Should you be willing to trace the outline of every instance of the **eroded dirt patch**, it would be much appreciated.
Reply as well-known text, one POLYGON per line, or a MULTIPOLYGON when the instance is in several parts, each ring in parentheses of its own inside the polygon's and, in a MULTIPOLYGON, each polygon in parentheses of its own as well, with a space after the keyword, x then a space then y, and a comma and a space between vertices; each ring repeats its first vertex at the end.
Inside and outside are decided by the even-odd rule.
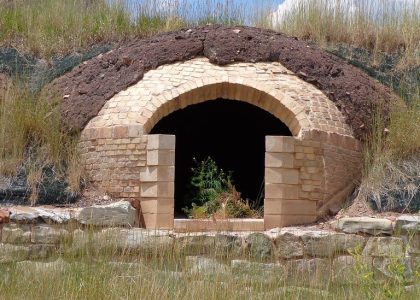
POLYGON ((145 72, 158 66, 191 59, 198 56, 206 56, 213 64, 224 65, 235 62, 279 62, 295 73, 302 79, 314 85, 321 90, 333 101, 346 117, 347 122, 354 130, 357 137, 362 139, 368 131, 371 118, 378 104, 382 102, 386 115, 390 103, 397 100, 396 96, 387 88, 357 68, 348 64, 343 60, 327 52, 312 44, 273 31, 249 27, 203 26, 157 35, 151 38, 134 40, 123 44, 117 49, 83 63, 65 75, 55 80, 46 89, 47 99, 60 99, 64 125, 67 130, 81 130, 92 117, 96 116, 106 101, 119 92, 141 80, 145 72))

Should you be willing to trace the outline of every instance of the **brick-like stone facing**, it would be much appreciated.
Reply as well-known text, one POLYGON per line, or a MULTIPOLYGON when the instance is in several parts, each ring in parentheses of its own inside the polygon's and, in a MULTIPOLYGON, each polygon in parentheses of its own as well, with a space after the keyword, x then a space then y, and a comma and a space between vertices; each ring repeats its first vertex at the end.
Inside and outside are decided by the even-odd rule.
POLYGON ((147 136, 140 136, 128 138, 95 138, 88 140, 81 140, 79 144, 81 151, 82 160, 89 179, 100 189, 116 198, 134 198, 138 199, 140 196, 140 176, 141 168, 146 166, 147 157, 146 152, 147 140, 147 136))

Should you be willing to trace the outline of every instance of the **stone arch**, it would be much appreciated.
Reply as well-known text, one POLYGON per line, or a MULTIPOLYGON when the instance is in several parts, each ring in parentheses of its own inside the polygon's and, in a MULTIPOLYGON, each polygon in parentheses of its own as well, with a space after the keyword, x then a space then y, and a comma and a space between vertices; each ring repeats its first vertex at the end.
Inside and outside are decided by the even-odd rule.
POLYGON ((358 177, 361 158, 360 143, 354 138, 352 129, 345 123, 345 119, 334 103, 321 91, 314 86, 302 80, 279 63, 236 63, 225 66, 212 65, 206 58, 197 58, 187 61, 161 66, 144 74, 143 79, 117 94, 106 102, 96 117, 90 120, 81 135, 80 147, 87 171, 93 184, 118 198, 136 199, 141 201, 146 227, 163 228, 174 228, 173 208, 172 212, 174 181, 174 161, 175 137, 149 134, 153 127, 164 117, 187 106, 219 98, 237 100, 254 105, 272 114, 288 127, 293 136, 276 136, 266 138, 265 182, 266 188, 265 214, 262 226, 267 229, 281 226, 313 222, 318 216, 326 214, 330 209, 343 201, 352 187, 354 178, 358 177))
POLYGON ((181 93, 169 94, 164 98, 168 99, 153 111, 151 116, 143 125, 144 134, 148 134, 157 122, 164 117, 177 110, 184 108, 189 105, 197 104, 219 98, 242 101, 256 106, 263 109, 276 117, 288 127, 294 136, 299 136, 302 129, 309 129, 310 123, 304 112, 304 108, 298 103, 289 98, 287 95, 282 95, 280 91, 270 90, 266 86, 257 85, 249 81, 240 83, 233 81, 227 82, 221 81, 200 85, 200 82, 196 82, 197 87, 189 82, 180 86, 179 90, 184 91, 181 93))

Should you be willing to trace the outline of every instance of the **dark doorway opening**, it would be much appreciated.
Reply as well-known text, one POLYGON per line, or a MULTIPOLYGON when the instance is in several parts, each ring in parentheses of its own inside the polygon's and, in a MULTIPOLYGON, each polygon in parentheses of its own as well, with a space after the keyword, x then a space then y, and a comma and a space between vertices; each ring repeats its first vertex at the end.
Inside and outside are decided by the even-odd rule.
POLYGON ((264 198, 264 180, 265 136, 270 135, 292 136, 288 127, 277 118, 259 107, 243 102, 233 100, 217 99, 189 106, 174 112, 162 119, 155 125, 150 134, 170 134, 176 136, 175 161, 175 217, 184 216, 182 209, 185 205, 185 198, 187 194, 189 181, 191 177, 191 169, 193 165, 193 158, 199 161, 211 157, 223 170, 232 171, 232 179, 237 190, 242 193, 242 198, 253 202, 264 198))

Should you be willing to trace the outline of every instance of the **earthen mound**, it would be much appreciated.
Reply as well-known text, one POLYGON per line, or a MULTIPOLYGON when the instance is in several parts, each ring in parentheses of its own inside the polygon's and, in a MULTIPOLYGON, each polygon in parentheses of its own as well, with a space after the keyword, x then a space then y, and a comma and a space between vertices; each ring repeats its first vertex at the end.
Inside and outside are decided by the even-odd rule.
POLYGON ((354 130, 356 137, 363 138, 367 133, 372 116, 378 104, 384 107, 386 115, 390 103, 398 99, 390 90, 354 66, 312 44, 270 30, 239 26, 231 27, 214 25, 194 28, 161 34, 148 38, 135 40, 124 43, 114 50, 83 63, 68 73, 52 82, 46 89, 47 99, 57 97, 61 99, 61 108, 64 125, 67 130, 81 130, 91 118, 95 117, 108 99, 142 79, 144 73, 161 65, 187 60, 200 56, 206 56, 213 64, 224 65, 236 62, 279 62, 304 80, 312 84, 322 91, 333 101, 346 117, 346 121, 354 130))

